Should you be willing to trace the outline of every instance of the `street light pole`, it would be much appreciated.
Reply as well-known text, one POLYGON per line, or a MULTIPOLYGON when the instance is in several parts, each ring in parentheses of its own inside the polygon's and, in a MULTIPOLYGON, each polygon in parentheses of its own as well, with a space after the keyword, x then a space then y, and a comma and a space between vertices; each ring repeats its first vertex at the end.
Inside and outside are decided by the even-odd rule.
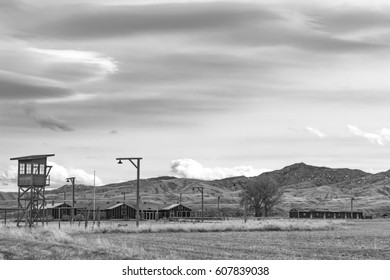
POLYGON ((136 201, 137 205, 136 206, 136 227, 139 227, 140 213, 139 215, 140 206, 139 208, 140 200, 139 190, 140 188, 140 160, 143 158, 135 157, 129 157, 127 158, 116 158, 116 159, 118 162, 118 164, 122 164, 122 160, 129 160, 137 170, 137 184, 136 201))
POLYGON ((201 192, 201 208, 202 220, 201 220, 203 224, 204 218, 204 187, 196 187, 191 189, 195 190, 193 189, 197 188, 196 189, 201 192))

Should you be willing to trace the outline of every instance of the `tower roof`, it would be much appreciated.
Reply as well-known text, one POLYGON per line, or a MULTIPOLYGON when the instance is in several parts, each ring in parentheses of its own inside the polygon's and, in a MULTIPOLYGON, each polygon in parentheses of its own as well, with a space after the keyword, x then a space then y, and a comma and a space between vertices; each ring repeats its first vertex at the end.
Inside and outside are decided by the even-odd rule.
POLYGON ((45 158, 53 156, 55 156, 55 154, 44 154, 40 155, 33 155, 20 157, 10 158, 10 160, 31 160, 45 158))

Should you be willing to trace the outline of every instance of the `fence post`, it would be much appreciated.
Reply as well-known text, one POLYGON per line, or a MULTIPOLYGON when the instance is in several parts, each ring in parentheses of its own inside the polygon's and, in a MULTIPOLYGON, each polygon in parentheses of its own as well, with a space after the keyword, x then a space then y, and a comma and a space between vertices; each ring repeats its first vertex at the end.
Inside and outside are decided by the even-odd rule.
MULTIPOLYGON (((81 224, 81 217, 82 217, 82 214, 80 213, 80 216, 78 216, 78 219, 79 219, 78 227, 80 227, 81 224)), ((80 211, 81 212, 81 211, 80 211)))
POLYGON ((59 210, 59 224, 58 225, 60 230, 61 226, 61 208, 57 209, 59 210))
POLYGON ((85 229, 87 229, 89 216, 90 212, 90 210, 89 207, 87 211, 86 209, 87 216, 86 214, 85 225, 85 229))

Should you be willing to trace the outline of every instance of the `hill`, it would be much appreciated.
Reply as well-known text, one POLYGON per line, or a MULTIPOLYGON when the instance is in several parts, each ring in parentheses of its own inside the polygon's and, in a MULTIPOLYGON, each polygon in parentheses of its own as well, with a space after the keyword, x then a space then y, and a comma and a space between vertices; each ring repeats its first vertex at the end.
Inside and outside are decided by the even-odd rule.
MULTIPOLYGON (((353 208, 362 210, 369 214, 378 215, 390 212, 390 171, 373 174, 354 169, 319 167, 307 165, 303 163, 297 163, 278 170, 265 173, 275 179, 285 191, 283 197, 282 203, 274 210, 277 215, 287 215, 288 210, 295 207, 326 208, 336 210, 349 210, 351 206, 351 197, 353 197, 353 208)), ((201 195, 198 188, 204 188, 204 202, 206 211, 215 211, 220 197, 220 208, 231 211, 238 211, 242 208, 239 204, 240 185, 245 183, 246 177, 234 177, 210 181, 165 176, 140 180, 140 194, 142 203, 147 203, 169 204, 181 201, 186 205, 196 210, 200 208, 201 195)), ((136 199, 136 180, 105 185, 95 188, 95 199, 99 201, 110 201, 121 202, 125 199, 134 203, 136 199)), ((48 201, 65 201, 71 203, 72 186, 66 185, 54 190, 47 191, 46 197, 48 201)), ((91 201, 94 196, 94 190, 93 186, 76 185, 76 201, 91 201)), ((17 193, 0 193, 0 205, 16 205, 17 193)))

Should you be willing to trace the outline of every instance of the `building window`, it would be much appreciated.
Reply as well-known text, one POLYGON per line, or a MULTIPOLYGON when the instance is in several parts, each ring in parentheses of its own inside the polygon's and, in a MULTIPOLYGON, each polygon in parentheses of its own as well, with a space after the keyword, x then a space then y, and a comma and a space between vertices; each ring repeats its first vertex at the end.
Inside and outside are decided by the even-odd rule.
POLYGON ((33 166, 33 174, 40 174, 38 173, 39 171, 38 167, 39 167, 38 163, 34 163, 33 166))
POLYGON ((25 164, 24 163, 20 163, 19 168, 19 174, 25 174, 25 164))
POLYGON ((44 175, 45 175, 45 165, 44 164, 40 164, 39 167, 39 174, 44 175))
POLYGON ((26 173, 24 174, 31 174, 31 164, 26 164, 26 173))

